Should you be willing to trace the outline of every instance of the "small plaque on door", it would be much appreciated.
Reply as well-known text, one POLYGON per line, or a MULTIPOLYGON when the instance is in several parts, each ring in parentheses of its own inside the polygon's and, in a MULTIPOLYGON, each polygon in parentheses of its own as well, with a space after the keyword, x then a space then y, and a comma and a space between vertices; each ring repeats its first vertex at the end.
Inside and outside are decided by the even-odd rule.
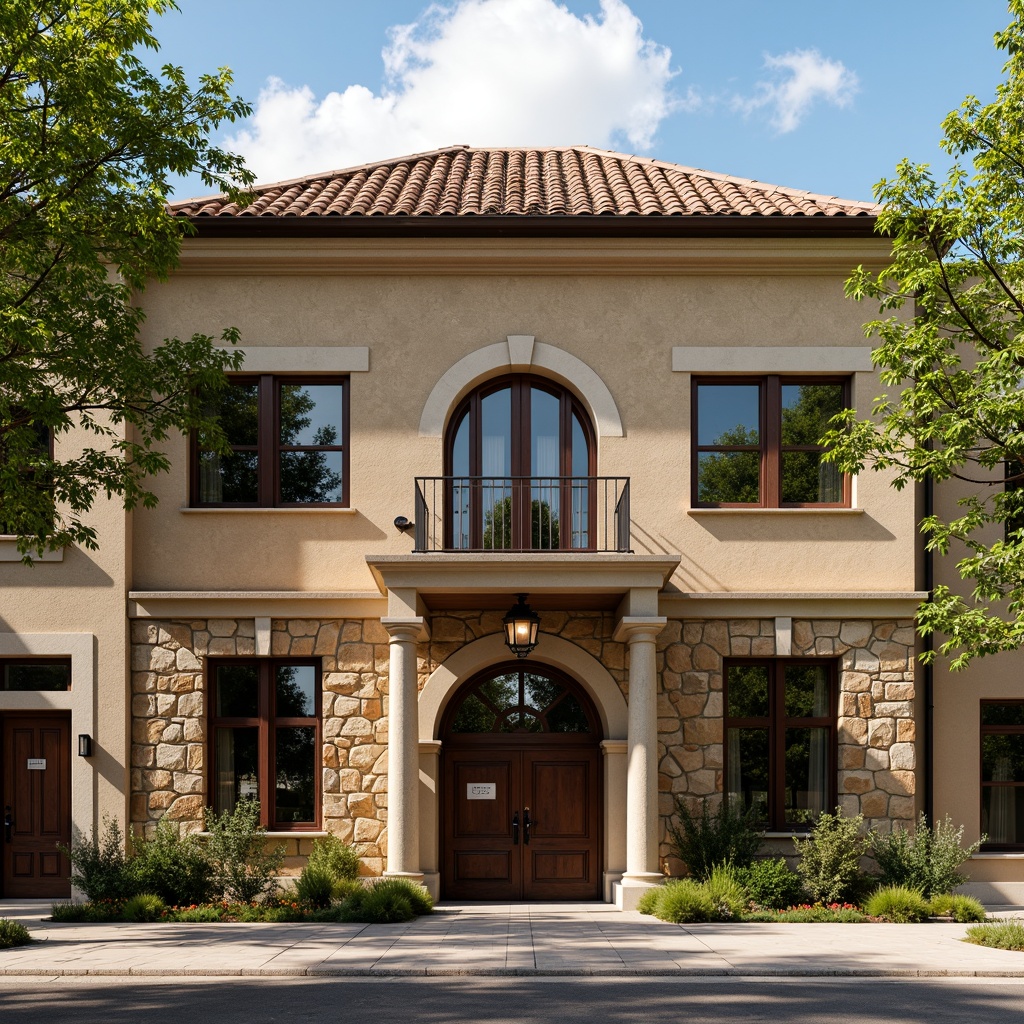
POLYGON ((496 800, 496 783, 467 783, 467 799, 472 800, 496 800))
POLYGON ((27 770, 46 770, 46 758, 29 758, 27 761, 27 770))

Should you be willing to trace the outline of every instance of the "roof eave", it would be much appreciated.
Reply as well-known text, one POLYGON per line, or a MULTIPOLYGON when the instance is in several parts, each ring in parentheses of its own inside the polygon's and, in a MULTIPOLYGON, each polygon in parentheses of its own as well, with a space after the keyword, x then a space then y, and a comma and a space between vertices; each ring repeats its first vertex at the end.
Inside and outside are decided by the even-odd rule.
POLYGON ((819 237, 858 238, 878 236, 875 215, 748 216, 744 215, 618 215, 520 216, 498 215, 422 216, 259 216, 242 214, 218 216, 202 215, 187 217, 199 235, 206 237, 389 237, 401 238, 474 237, 762 237, 798 238, 819 237))

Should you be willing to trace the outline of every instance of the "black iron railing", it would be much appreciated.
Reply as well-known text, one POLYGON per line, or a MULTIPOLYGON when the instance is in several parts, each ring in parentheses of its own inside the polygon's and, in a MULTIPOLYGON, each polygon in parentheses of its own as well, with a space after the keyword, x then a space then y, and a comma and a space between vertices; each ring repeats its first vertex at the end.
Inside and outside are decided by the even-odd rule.
POLYGON ((609 477, 517 477, 447 476, 416 478, 415 513, 415 550, 419 552, 446 551, 568 551, 625 552, 630 550, 629 478, 609 477))

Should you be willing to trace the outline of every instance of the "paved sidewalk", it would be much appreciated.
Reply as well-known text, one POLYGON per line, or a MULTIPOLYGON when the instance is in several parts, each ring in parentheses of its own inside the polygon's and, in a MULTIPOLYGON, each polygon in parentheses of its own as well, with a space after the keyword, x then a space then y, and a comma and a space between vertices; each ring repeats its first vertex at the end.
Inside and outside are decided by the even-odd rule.
POLYGON ((990 949, 961 942, 966 925, 930 923, 917 925, 735 924, 672 925, 603 904, 443 904, 435 914, 401 925, 312 924, 58 924, 40 920, 50 912, 45 901, 0 901, 0 916, 21 920, 39 942, 0 952, 0 975, 271 976, 587 975, 594 976, 672 975, 681 976, 983 976, 1024 977, 1024 953, 990 949))

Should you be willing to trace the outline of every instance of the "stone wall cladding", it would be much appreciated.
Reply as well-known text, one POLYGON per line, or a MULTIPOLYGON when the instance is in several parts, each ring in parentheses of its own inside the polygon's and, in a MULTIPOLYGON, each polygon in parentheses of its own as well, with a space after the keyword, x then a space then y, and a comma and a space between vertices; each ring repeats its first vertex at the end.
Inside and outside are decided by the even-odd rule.
MULTIPOLYGON (((796 619, 792 622, 792 657, 837 657, 839 662, 838 753, 838 801, 846 814, 863 814, 868 826, 887 832, 894 821, 911 822, 915 815, 916 769, 916 730, 914 717, 915 635, 911 621, 796 619)), ((662 819, 662 859, 672 853, 664 838, 679 795, 695 810, 707 798, 717 804, 723 789, 723 659, 727 657, 776 657, 775 619, 670 620, 658 641, 658 667, 662 681, 658 701, 660 815, 662 819)))
MULTIPOLYGON (((133 621, 131 665, 132 706, 131 821, 137 830, 150 835, 165 814, 188 831, 200 830, 207 797, 205 769, 206 750, 205 657, 254 657, 255 632, 253 619, 133 621)), ((389 636, 378 620, 272 619, 271 657, 321 657, 323 689, 322 758, 323 828, 356 847, 365 875, 380 875, 387 862, 387 712, 389 636)), ((885 830, 892 822, 914 819, 917 740, 914 719, 914 634, 910 621, 793 620, 792 657, 822 656, 839 658, 839 800, 847 813, 862 813, 872 826, 885 830)), ((719 800, 723 785, 722 661, 726 656, 776 656, 774 619, 670 620, 658 640, 658 723, 663 857, 670 853, 665 838, 677 794, 697 805, 702 799, 719 800)), ((595 612, 541 612, 541 634, 557 635, 581 647, 604 665, 628 701, 628 645, 611 639, 616 623, 613 613, 595 612)), ((440 612, 431 619, 431 639, 418 647, 419 686, 455 651, 482 636, 501 632, 502 610, 440 612)), ((313 840, 287 839, 288 867, 298 869, 313 840)))

